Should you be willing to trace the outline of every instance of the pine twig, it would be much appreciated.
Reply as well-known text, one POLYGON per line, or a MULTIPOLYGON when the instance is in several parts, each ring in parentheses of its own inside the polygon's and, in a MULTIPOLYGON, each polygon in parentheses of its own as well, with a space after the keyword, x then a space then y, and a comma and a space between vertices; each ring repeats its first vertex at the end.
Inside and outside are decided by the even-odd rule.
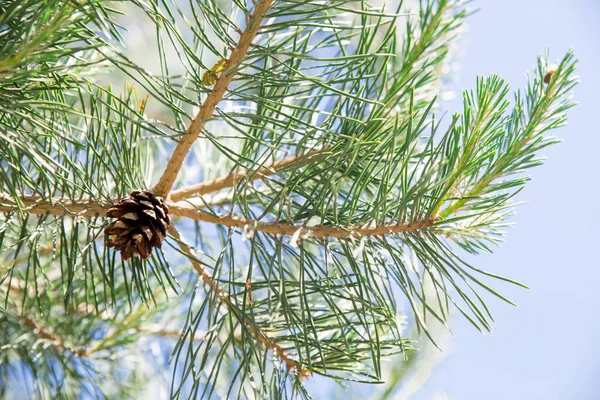
MULTIPOLYGON (((214 282, 211 276, 203 267, 200 263, 196 261, 192 258, 190 258, 192 265, 205 284, 209 287, 211 291, 215 292, 216 296, 221 302, 226 299, 230 295, 224 289, 219 286, 217 282, 214 282)), ((179 232, 173 225, 169 225, 168 231, 177 241, 182 251, 187 254, 193 257, 191 248, 187 245, 183 241, 179 232)))
MULTIPOLYGON (((526 145, 531 142, 538 126, 543 121, 544 113, 548 110, 544 108, 537 108, 530 117, 528 122, 525 127, 521 139, 514 143, 513 150, 509 153, 503 154, 501 158, 487 176, 483 177, 477 182, 473 186, 470 190, 454 203, 448 205, 445 209, 438 213, 439 209, 445 202, 448 198, 442 199, 432 214, 439 215, 439 219, 444 219, 452 214, 460 211, 473 199, 479 197, 486 188, 490 187, 493 182, 506 174, 502 170, 510 161, 510 157, 518 152, 526 145)), ((551 84, 544 94, 545 101, 553 95, 554 88, 551 84)))
POLYGON ((214 192, 226 188, 235 186, 235 184, 243 179, 254 180, 273 175, 279 170, 289 166, 297 162, 302 165, 312 161, 313 157, 329 150, 331 148, 327 147, 322 149, 312 151, 295 156, 290 156, 254 171, 249 171, 233 173, 211 180, 173 191, 169 195, 169 199, 173 201, 178 201, 196 195, 202 195, 214 192))
POLYGON ((19 207, 10 196, 0 194, 0 212, 13 212, 21 210, 29 214, 50 215, 61 216, 67 214, 71 214, 75 216, 90 217, 103 217, 111 206, 109 205, 106 206, 94 201, 87 199, 76 201, 54 198, 49 201, 45 200, 38 196, 32 195, 19 197, 19 201, 24 208, 19 207))
POLYGON ((278 222, 262 222, 229 215, 216 215, 197 208, 185 202, 180 202, 176 203, 167 203, 170 211, 173 215, 182 216, 192 219, 223 225, 230 227, 247 228, 257 231, 271 234, 291 236, 321 238, 330 237, 345 238, 365 236, 380 236, 389 234, 393 234, 415 232, 432 226, 437 222, 437 218, 425 218, 403 223, 401 222, 397 223, 385 224, 377 226, 356 226, 340 227, 327 225, 307 226, 300 226, 278 222), (303 230, 305 234, 301 234, 303 230))
POLYGON ((74 354, 79 357, 86 357, 90 355, 89 350, 81 348, 79 349, 74 349, 73 347, 66 343, 64 339, 54 333, 49 331, 33 320, 27 316, 23 315, 18 317, 22 324, 31 329, 38 338, 43 339, 49 341, 58 348, 63 351, 68 351, 74 354))
MULTIPOLYGON (((300 379, 305 378, 311 375, 310 371, 302 367, 302 365, 291 357, 285 350, 258 328, 254 322, 247 315, 243 314, 244 322, 250 332, 260 343, 273 352, 275 356, 282 360, 286 365, 288 371, 294 371, 300 379)), ((235 305, 228 300, 229 294, 217 282, 213 280, 211 276, 195 258, 190 247, 183 241, 179 232, 172 224, 169 228, 169 232, 177 241, 182 251, 189 256, 188 258, 199 275, 208 288, 215 293, 220 302, 230 309, 235 305)))
MULTIPOLYGON (((389 234, 394 234, 416 232, 433 226, 440 219, 433 217, 412 220, 414 221, 392 223, 375 226, 353 226, 341 227, 328 225, 302 226, 278 222, 263 222, 230 215, 219 215, 206 212, 184 201, 178 202, 166 201, 170 215, 184 217, 200 221, 237 228, 249 228, 253 230, 270 234, 283 235, 301 238, 307 237, 320 238, 332 237, 341 238, 346 238, 366 236, 381 236, 389 234)), ((25 196, 20 198, 20 202, 27 207, 22 211, 30 214, 53 215, 59 215, 71 214, 82 217, 104 217, 111 206, 105 206, 89 200, 85 200, 81 203, 74 202, 69 200, 62 203, 60 199, 54 199, 50 202, 42 201, 38 196, 25 196)), ((0 204, 0 212, 17 212, 18 207, 13 200, 9 200, 10 204, 0 204)))
MULTIPOLYGON (((217 105, 222 99, 229 85, 238 72, 234 72, 227 74, 225 70, 217 79, 213 90, 208 95, 200 108, 198 113, 189 126, 186 133, 179 141, 161 177, 155 186, 152 191, 157 195, 166 197, 171 190, 184 161, 185 157, 188 153, 193 143, 200 134, 203 129, 206 120, 212 117, 214 111, 217 105)), ((264 17, 274 0, 261 0, 256 6, 253 13, 249 18, 248 23, 230 57, 226 63, 227 69, 231 69, 238 66, 244 58, 253 40, 257 34, 264 17)))

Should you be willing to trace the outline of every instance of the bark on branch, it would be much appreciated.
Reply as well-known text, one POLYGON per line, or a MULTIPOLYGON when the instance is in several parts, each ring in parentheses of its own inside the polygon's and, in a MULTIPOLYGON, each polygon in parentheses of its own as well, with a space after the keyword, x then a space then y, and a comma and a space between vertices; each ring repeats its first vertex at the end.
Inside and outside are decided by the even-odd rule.
MULTIPOLYGON (((174 183, 186 157, 193 143, 200 134, 203 129, 206 120, 212 117, 214 111, 217 105, 222 99, 228 87, 235 76, 236 72, 228 73, 225 70, 216 81, 214 88, 208 95, 200 108, 198 113, 189 126, 185 135, 181 137, 160 179, 152 191, 159 196, 167 197, 172 188, 174 183)), ((245 57, 252 41, 258 32, 264 17, 274 0, 261 0, 256 6, 248 21, 246 28, 242 33, 237 45, 233 50, 229 58, 226 63, 227 70, 234 70, 245 57)))
MULTIPOLYGON (((255 231, 278 235, 295 236, 299 238, 323 238, 328 237, 345 238, 365 236, 380 236, 403 233, 416 232, 434 225, 438 220, 433 217, 404 222, 399 222, 373 226, 333 226, 329 225, 303 226, 278 222, 265 222, 229 215, 211 214, 184 201, 178 202, 166 201, 170 215, 178 216, 234 228, 249 229, 255 231)), ((47 202, 36 196, 27 196, 19 199, 25 206, 24 212, 31 214, 52 215, 69 215, 84 217, 104 217, 111 206, 106 206, 87 200, 80 203, 69 200, 65 201, 58 199, 47 202)), ((18 212, 18 206, 11 200, 0 200, 0 212, 18 212)))
MULTIPOLYGON (((112 205, 103 205, 97 202, 86 199, 76 201, 65 199, 54 198, 49 201, 44 200, 38 196, 23 196, 19 199, 23 207, 24 213, 43 215, 52 215, 59 216, 69 214, 73 216, 92 217, 103 217, 112 205)), ((19 212, 19 206, 15 203, 11 197, 0 195, 0 212, 19 212)))
POLYGON ((381 236, 389 234, 393 234, 415 232, 433 226, 438 220, 434 218, 426 218, 408 222, 402 222, 372 226, 354 226, 342 227, 326 225, 308 226, 301 226, 278 222, 264 222, 228 215, 214 215, 184 202, 177 203, 167 203, 171 214, 201 221, 232 227, 279 235, 295 236, 301 238, 307 237, 320 238, 330 237, 343 238, 366 236, 381 236))
POLYGON ((43 327, 35 321, 27 316, 21 315, 19 318, 21 323, 33 331, 33 332, 38 338, 49 341, 55 346, 62 351, 68 351, 74 354, 79 357, 85 357, 89 356, 89 350, 81 348, 77 349, 72 346, 64 341, 64 339, 43 327))
POLYGON ((217 178, 213 180, 204 182, 177 190, 172 191, 168 198, 173 201, 179 201, 194 195, 202 195, 214 192, 226 188, 235 186, 235 184, 243 179, 254 180, 266 177, 274 174, 279 170, 298 162, 302 164, 312 161, 314 156, 326 152, 329 148, 303 153, 297 156, 290 156, 254 171, 248 171, 233 173, 217 178))
MULTIPOLYGON (((238 314, 243 315, 244 323, 252 335, 264 346, 273 352, 275 356, 282 360, 286 365, 288 371, 294 371, 299 378, 305 378, 311 375, 310 371, 302 367, 302 365, 292 358, 285 350, 258 328, 255 322, 244 313, 238 312, 238 314)), ((224 306, 230 309, 236 306, 229 300, 229 293, 219 285, 195 258, 190 247, 183 241, 179 233, 175 227, 171 225, 168 232, 178 241, 179 246, 183 252, 189 256, 188 258, 202 280, 210 290, 214 292, 217 297, 224 306)))

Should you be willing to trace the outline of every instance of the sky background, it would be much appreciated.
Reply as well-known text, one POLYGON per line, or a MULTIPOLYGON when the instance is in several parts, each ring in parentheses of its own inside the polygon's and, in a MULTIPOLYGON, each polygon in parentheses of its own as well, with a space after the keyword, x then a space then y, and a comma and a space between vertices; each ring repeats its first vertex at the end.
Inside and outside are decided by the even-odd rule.
MULTIPOLYGON (((481 9, 468 20, 468 30, 462 40, 460 77, 451 87, 458 92, 474 86, 476 76, 497 73, 511 84, 512 88, 525 88, 525 73, 535 67, 536 57, 549 47, 553 59, 558 59, 571 47, 580 61, 578 72, 581 81, 574 95, 579 104, 569 112, 569 125, 552 132, 564 142, 545 151, 546 164, 532 171, 533 179, 517 199, 529 201, 517 209, 514 227, 509 230, 505 243, 491 255, 478 257, 477 266, 529 284, 529 291, 506 285, 494 285, 519 305, 518 309, 496 301, 491 303, 496 321, 494 334, 482 336, 463 318, 455 318, 452 325, 457 338, 452 340, 445 359, 435 370, 423 389, 413 399, 417 400, 449 398, 454 400, 487 399, 600 399, 600 312, 600 263, 597 256, 600 240, 597 228, 600 224, 600 136, 598 118, 600 114, 600 0, 559 1, 555 0, 476 0, 471 4, 481 9)), ((450 112, 458 111, 458 100, 445 104, 450 112)))

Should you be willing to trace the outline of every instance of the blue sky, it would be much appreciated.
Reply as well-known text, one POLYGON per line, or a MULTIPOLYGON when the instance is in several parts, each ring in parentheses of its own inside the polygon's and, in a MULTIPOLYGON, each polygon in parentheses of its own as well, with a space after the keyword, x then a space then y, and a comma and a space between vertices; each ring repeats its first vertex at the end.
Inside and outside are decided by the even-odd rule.
MULTIPOLYGON (((432 399, 443 392, 452 400, 487 399, 600 399, 600 293, 600 262, 597 254, 600 247, 600 234, 597 228, 600 224, 600 133, 598 118, 600 114, 600 0, 561 1, 555 0, 475 0, 472 5, 481 7, 480 12, 470 17, 468 31, 463 39, 460 78, 451 87, 457 91, 474 86, 476 76, 497 73, 509 82, 513 88, 525 87, 525 73, 533 68, 536 56, 549 47, 552 58, 559 58, 571 47, 580 61, 578 72, 581 81, 574 96, 580 105, 571 110, 569 125, 555 132, 564 142, 545 151, 547 163, 532 172, 533 179, 516 200, 528 200, 527 204, 518 208, 514 227, 509 230, 506 242, 491 255, 478 257, 478 266, 524 282, 531 287, 529 291, 509 286, 495 285, 519 305, 518 309, 492 301, 496 324, 494 334, 482 336, 461 318, 456 318, 453 325, 456 337, 451 343, 448 357, 438 366, 422 391, 414 399, 419 400, 432 399)), ((456 101, 446 104, 451 112, 459 108, 456 101)))

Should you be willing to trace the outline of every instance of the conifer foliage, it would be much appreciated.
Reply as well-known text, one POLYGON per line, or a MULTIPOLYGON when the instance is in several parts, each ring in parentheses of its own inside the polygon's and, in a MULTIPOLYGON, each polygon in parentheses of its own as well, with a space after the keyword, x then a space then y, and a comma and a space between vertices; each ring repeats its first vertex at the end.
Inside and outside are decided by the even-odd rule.
POLYGON ((422 339, 437 343, 432 325, 446 326, 459 314, 481 331, 490 331, 493 318, 485 299, 494 296, 513 304, 493 287, 500 281, 524 285, 470 264, 464 256, 493 250, 510 220, 514 197, 524 186, 530 169, 541 164, 540 151, 558 141, 548 133, 565 123, 570 106, 576 60, 569 52, 551 69, 549 56, 540 57, 523 90, 512 92, 499 76, 478 77, 473 89, 462 93, 462 111, 440 121, 437 116, 445 80, 469 5, 463 0, 385 1, 343 0, 0 0, 0 395, 42 398, 137 397, 150 393, 161 398, 311 398, 311 387, 328 382, 385 383, 387 358, 406 364, 422 339), (134 28, 143 27, 143 50, 131 43, 134 28))

